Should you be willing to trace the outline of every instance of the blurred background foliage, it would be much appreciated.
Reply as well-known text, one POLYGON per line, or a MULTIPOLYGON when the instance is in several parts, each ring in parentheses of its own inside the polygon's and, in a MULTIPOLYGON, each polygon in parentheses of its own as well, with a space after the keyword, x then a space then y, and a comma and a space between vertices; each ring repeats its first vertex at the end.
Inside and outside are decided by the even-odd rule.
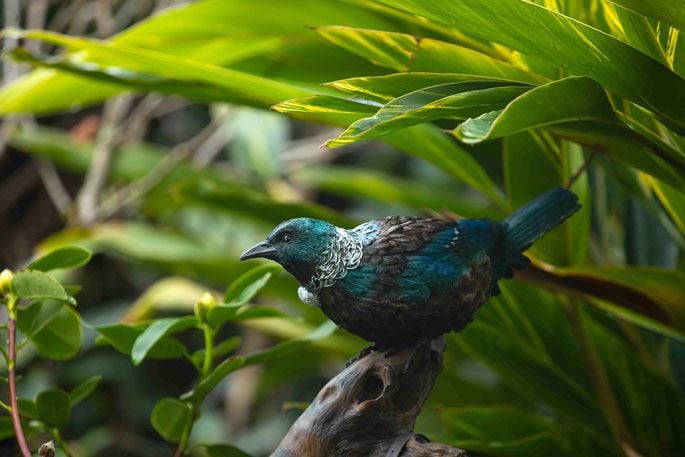
MULTIPOLYGON (((535 268, 502 285, 503 294, 487 303, 464 333, 450 335, 443 372, 416 428, 429 437, 489 456, 685 456, 685 136, 685 3, 667 0, 468 0, 300 0, 292 6, 279 1, 205 0, 3 0, 3 85, 0 89, 0 241, 0 264, 19 270, 35 255, 64 245, 80 245, 96 252, 88 266, 58 278, 83 287, 77 297, 84 331, 79 355, 59 364, 38 356, 46 351, 29 343, 20 355, 20 394, 29 398, 50 386, 70 390, 96 374, 103 377, 96 391, 75 408, 62 434, 76 456, 172 455, 175 446, 164 442, 149 423, 153 407, 162 397, 175 397, 193 387, 195 373, 186 359, 147 360, 138 366, 108 345, 96 344, 97 326, 141 322, 190 313, 204 291, 219 293, 249 267, 237 261, 239 254, 285 218, 312 215, 349 228, 360 221, 395 214, 447 213, 460 216, 500 218, 551 186, 571 185, 584 206, 568 223, 536 243, 531 252, 535 268)), ((233 373, 206 397, 190 443, 230 443, 255 456, 268 455, 315 392, 365 343, 341 331, 233 373)), ((280 272, 254 300, 290 316, 243 320, 222 328, 219 340, 241 337, 235 353, 243 355, 303 337, 325 321, 321 313, 298 302, 294 280, 280 272)), ((200 349, 202 340, 187 332, 176 336, 187 348, 200 349)), ((16 453, 11 435, 2 431, 1 455, 16 453)))

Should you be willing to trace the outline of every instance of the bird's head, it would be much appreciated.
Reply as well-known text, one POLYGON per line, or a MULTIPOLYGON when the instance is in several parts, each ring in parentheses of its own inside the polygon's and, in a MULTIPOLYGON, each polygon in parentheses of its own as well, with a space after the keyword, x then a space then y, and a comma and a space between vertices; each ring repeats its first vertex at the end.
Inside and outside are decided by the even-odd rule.
POLYGON ((284 222, 277 226, 269 235, 266 240, 254 246, 241 255, 240 260, 245 260, 255 258, 265 258, 273 260, 280 264, 303 284, 308 282, 314 272, 322 254, 333 241, 336 234, 336 227, 328 222, 307 218, 296 218, 284 222))

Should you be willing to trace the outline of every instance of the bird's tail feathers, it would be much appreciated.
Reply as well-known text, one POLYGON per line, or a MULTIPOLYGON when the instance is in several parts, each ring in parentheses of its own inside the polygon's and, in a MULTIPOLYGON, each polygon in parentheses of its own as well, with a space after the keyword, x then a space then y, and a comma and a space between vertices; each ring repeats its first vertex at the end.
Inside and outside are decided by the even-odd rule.
POLYGON ((521 269, 527 267, 530 262, 522 253, 536 240, 568 218, 580 208, 577 195, 564 188, 556 188, 539 196, 509 216, 504 222, 506 229, 504 248, 505 257, 508 261, 507 269, 521 269))

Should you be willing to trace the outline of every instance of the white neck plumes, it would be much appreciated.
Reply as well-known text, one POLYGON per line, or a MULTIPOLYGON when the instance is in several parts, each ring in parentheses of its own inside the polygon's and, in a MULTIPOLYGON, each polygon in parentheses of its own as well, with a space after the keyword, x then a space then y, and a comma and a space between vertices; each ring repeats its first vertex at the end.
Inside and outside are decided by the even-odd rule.
POLYGON ((323 288, 332 286, 337 280, 342 278, 346 275, 348 270, 355 268, 360 264, 362 258, 364 245, 362 236, 358 231, 336 228, 336 234, 332 242, 324 252, 318 265, 307 287, 311 291, 317 291, 323 288))

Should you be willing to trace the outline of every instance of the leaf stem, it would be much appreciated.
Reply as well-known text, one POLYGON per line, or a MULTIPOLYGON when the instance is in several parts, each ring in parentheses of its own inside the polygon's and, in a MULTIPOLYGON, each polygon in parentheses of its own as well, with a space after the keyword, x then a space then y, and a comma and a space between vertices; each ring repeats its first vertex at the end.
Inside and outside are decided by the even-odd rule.
POLYGON ((592 150, 588 158, 584 162, 574 173, 569 179, 565 186, 563 186, 567 189, 571 189, 570 188, 584 172, 593 160, 597 154, 597 150, 592 150))
POLYGON ((10 293, 8 296, 7 310, 8 308, 9 340, 9 362, 8 366, 9 370, 9 392, 11 408, 11 414, 13 426, 18 444, 23 457, 31 457, 31 453, 28 446, 22 427, 17 400, 16 381, 16 298, 10 293))
POLYGON ((49 431, 54 440, 59 448, 61 448, 64 453, 67 457, 71 457, 72 455, 69 451, 60 433, 58 428, 51 428, 49 431))
MULTIPOLYGON (((212 366, 215 331, 209 323, 203 323, 202 328, 204 336, 204 341, 205 345, 203 362, 200 372, 200 381, 210 374, 212 366)), ((187 445, 194 423, 199 415, 198 412, 203 398, 197 398, 192 403, 192 418, 182 435, 174 456, 176 457, 180 457, 184 455, 184 451, 187 445)))
POLYGON ((203 363, 201 373, 201 379, 203 379, 210 373, 212 365, 213 355, 214 331, 209 324, 203 324, 203 331, 204 335, 205 349, 203 363))
POLYGON ((10 415, 12 410, 10 406, 5 403, 1 401, 0 402, 0 406, 1 408, 6 410, 10 415))

